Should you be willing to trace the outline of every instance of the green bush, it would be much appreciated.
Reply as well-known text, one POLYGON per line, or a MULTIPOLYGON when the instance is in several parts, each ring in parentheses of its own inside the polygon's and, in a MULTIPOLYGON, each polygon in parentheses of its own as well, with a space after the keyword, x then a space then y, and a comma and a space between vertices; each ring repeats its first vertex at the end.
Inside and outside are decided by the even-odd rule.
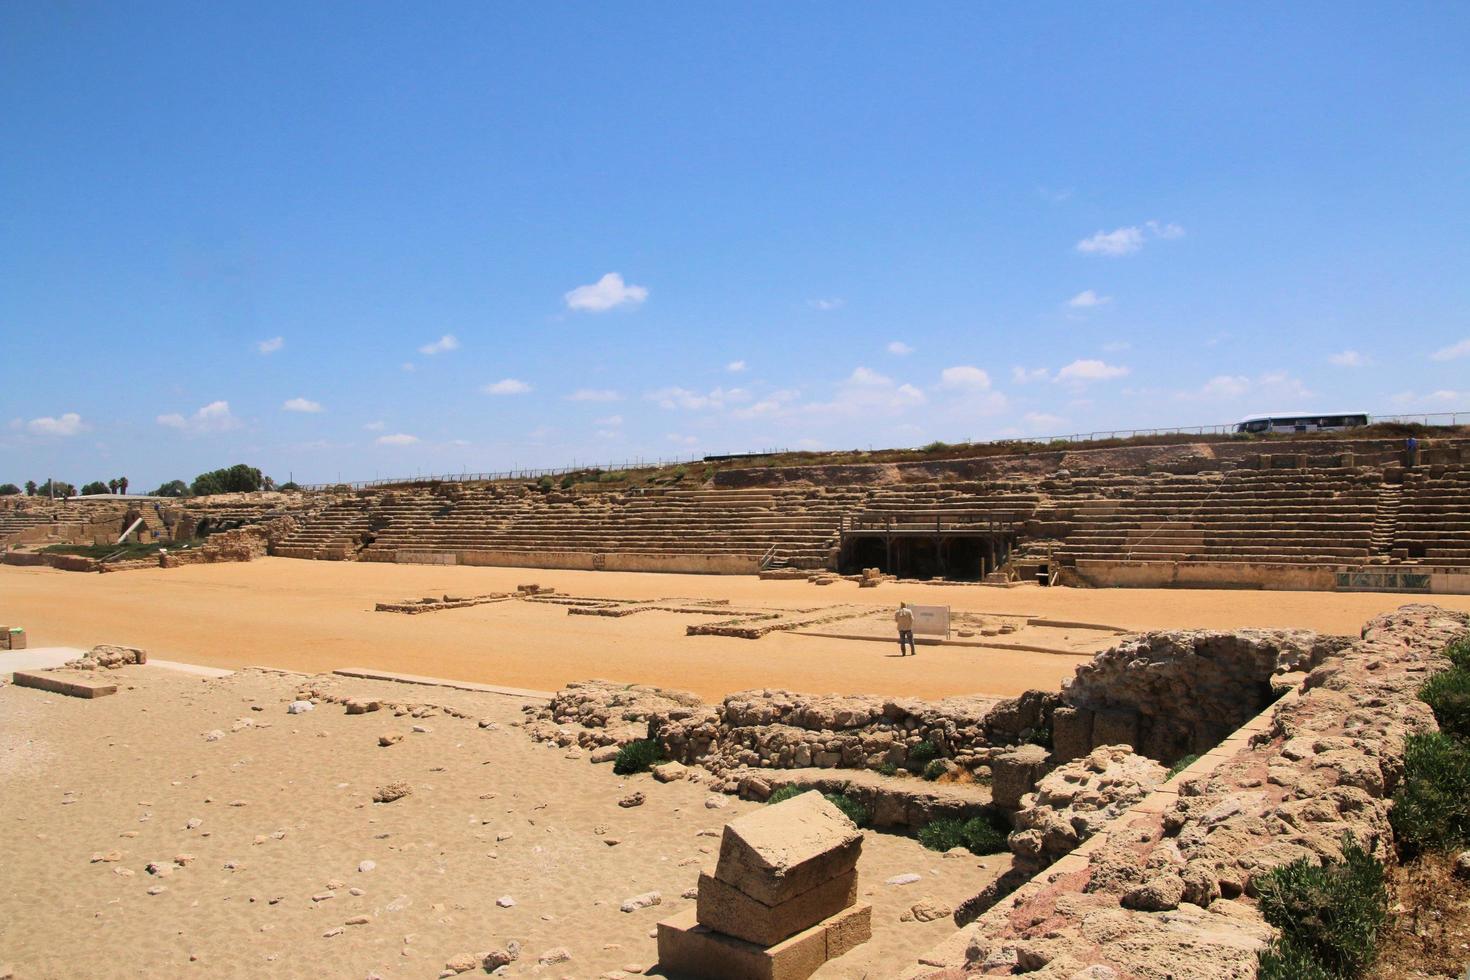
POLYGON ((941 759, 932 759, 925 767, 923 771, 923 779, 930 781, 935 781, 946 772, 947 767, 945 761, 941 759))
POLYGON ((1050 728, 1045 726, 1034 729, 1026 740, 1027 744, 1036 745, 1050 750, 1052 747, 1052 732, 1050 728))
POLYGON ((1318 866, 1303 858, 1274 870, 1258 880, 1260 911, 1269 923, 1281 931, 1279 939, 1261 955, 1262 976, 1269 958, 1273 969, 1292 967, 1298 971, 1278 976, 1324 976, 1336 978, 1359 978, 1373 961, 1379 933, 1388 922, 1388 896, 1383 865, 1348 835, 1343 841, 1343 860, 1318 866), (1317 973, 1300 965, 1314 962, 1321 968, 1317 973))
POLYGON ((574 486, 576 479, 574 475, 570 473, 563 476, 560 482, 560 488, 564 490, 570 489, 574 486))
POLYGON ((882 775, 886 777, 891 777, 896 775, 898 771, 898 767, 891 761, 886 761, 877 767, 877 771, 882 775))
POLYGON ((1457 666, 1432 677, 1422 685, 1417 696, 1430 706, 1442 731, 1461 739, 1470 738, 1470 671, 1457 666))
POLYGON ((1453 643, 1443 651, 1444 655, 1450 659, 1456 667, 1465 670, 1470 670, 1470 637, 1453 643))
POLYGON ((1199 760, 1200 756, 1196 754, 1190 754, 1178 759, 1170 768, 1166 778, 1171 779, 1199 760))
POLYGON ((928 454, 943 452, 951 450, 955 447, 945 442, 936 440, 919 448, 921 452, 928 454))
POLYGON ((908 758, 911 765, 923 765, 937 758, 939 754, 937 747, 931 741, 921 741, 909 749, 908 758))
POLYGON ((662 760, 662 752, 657 742, 652 739, 642 739, 625 744, 614 759, 613 770, 615 774, 624 775, 646 771, 662 760))
POLYGON ((1007 829, 1002 818, 981 816, 963 820, 956 818, 938 818, 919 830, 917 835, 920 842, 926 848, 937 851, 947 851, 955 847, 964 847, 977 855, 986 855, 1007 851, 1007 829))
POLYGON ((1401 851, 1410 856, 1426 850, 1460 849, 1470 843, 1470 746, 1440 731, 1410 736, 1405 742, 1404 760, 1405 776, 1395 796, 1389 816, 1401 851))
POLYGON ((264 489, 265 479, 259 469, 241 463, 230 467, 201 474, 195 478, 190 488, 192 493, 197 496, 237 492, 252 492, 264 489))
POLYGON ((537 482, 537 486, 544 491, 550 491, 554 486, 554 482, 550 476, 542 476, 537 482))
MULTIPOLYGON (((871 819, 871 815, 867 808, 853 798, 845 794, 825 793, 823 797, 834 805, 859 827, 866 826, 871 819)), ((767 804, 776 804, 808 792, 816 792, 815 787, 788 784, 774 791, 767 800, 767 804)))
POLYGON ((1309 949, 1288 940, 1278 940, 1259 954, 1257 980, 1338 980, 1337 976, 1321 964, 1309 949))

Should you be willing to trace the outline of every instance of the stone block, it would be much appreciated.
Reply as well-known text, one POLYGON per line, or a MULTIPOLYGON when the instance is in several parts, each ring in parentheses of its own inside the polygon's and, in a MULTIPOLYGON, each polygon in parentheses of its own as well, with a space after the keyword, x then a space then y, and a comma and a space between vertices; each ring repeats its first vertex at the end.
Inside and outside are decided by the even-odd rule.
POLYGON ((1054 710, 1052 731, 1053 741, 1053 752, 1058 761, 1069 761, 1087 754, 1092 749, 1093 712, 1089 709, 1060 706, 1054 710))
POLYGON ((706 872, 701 873, 698 886, 697 919, 700 924, 725 934, 763 946, 773 945, 824 920, 853 905, 857 896, 857 870, 853 869, 779 905, 768 906, 706 872))
POLYGON ((1045 769, 1048 757, 1047 749, 1034 745, 1024 745, 991 760, 992 776, 992 800, 995 805, 1007 809, 1016 809, 1020 804, 1021 797, 1032 790, 1045 769))
POLYGON ((116 685, 72 675, 64 675, 49 673, 16 671, 13 677, 16 686, 32 688, 79 698, 89 699, 116 694, 117 690, 116 685))
POLYGON ((1120 745, 1137 746, 1139 722, 1138 713, 1131 711, 1100 711, 1095 714, 1093 725, 1092 738, 1093 746, 1120 745))
POLYGON ((778 804, 769 806, 730 821, 724 829, 715 877, 768 906, 776 906, 854 869, 861 850, 863 835, 844 814, 818 793, 804 793, 778 804))
POLYGON ((841 956, 871 939, 872 935, 871 913, 872 909, 870 904, 865 903, 860 905, 854 905, 828 920, 826 924, 827 938, 827 959, 834 959, 841 956))
POLYGON ((697 923, 695 910, 689 910, 657 924, 659 967, 664 973, 706 980, 805 980, 827 961, 827 926, 820 923, 771 947, 764 947, 722 934, 697 923))

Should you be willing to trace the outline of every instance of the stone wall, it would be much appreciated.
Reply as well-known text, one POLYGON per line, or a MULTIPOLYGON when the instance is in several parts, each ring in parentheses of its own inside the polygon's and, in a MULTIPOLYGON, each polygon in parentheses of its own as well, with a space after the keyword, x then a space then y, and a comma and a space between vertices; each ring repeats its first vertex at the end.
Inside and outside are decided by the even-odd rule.
POLYGON ((944 978, 1025 975, 1041 978, 1171 977, 1175 980, 1255 977, 1257 954, 1273 936, 1254 904, 1260 876, 1301 857, 1312 862, 1339 859, 1342 836, 1348 832, 1383 859, 1393 860, 1390 800, 1401 776, 1405 736, 1435 728, 1432 711, 1415 696, 1426 676, 1449 665, 1440 651, 1470 631, 1470 617, 1428 605, 1411 605, 1367 623, 1359 640, 1312 670, 1301 686, 1266 715, 1256 731, 1231 736, 1207 769, 1192 770, 1134 805, 1106 828, 923 957, 908 977, 944 978))
POLYGON ((1232 631, 1191 630, 1151 632, 1127 639, 1078 667, 1074 678, 1065 683, 1053 722, 1053 750, 1060 761, 1081 757, 1098 745, 1124 744, 1167 764, 1185 755, 1204 753, 1278 697, 1285 677, 1310 670, 1348 645, 1348 638, 1323 636, 1308 630, 1244 630, 1232 631))

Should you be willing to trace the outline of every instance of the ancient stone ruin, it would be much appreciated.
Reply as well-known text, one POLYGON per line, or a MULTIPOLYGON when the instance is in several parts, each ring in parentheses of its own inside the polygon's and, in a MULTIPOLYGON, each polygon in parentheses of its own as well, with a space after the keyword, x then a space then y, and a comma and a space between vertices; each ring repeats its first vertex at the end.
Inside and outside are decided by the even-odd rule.
POLYGON ((727 823, 715 868, 700 873, 696 908, 658 923, 659 963, 665 971, 715 980, 803 980, 822 966, 871 938, 871 906, 857 903, 858 872, 856 867, 864 836, 841 811, 817 793, 805 793, 727 823))

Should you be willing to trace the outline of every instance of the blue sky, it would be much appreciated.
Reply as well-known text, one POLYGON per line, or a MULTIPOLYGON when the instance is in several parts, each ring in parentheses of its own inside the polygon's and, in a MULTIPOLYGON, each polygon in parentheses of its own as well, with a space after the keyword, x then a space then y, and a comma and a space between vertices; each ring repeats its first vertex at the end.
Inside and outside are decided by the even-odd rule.
POLYGON ((136 488, 240 461, 308 481, 783 448, 832 448, 1230 421, 1257 410, 1470 411, 1470 9, 1454 4, 902 4, 124 4, 0 4, 0 481, 130 477, 136 488))

